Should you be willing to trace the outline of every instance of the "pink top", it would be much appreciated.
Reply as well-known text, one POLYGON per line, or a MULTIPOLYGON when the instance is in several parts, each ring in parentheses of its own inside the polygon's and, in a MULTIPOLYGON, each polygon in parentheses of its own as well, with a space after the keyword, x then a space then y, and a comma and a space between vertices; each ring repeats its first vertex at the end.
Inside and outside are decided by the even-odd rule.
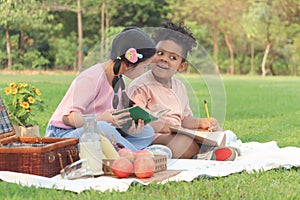
POLYGON ((112 108, 112 101, 114 92, 111 86, 108 81, 105 73, 102 64, 97 64, 87 69, 77 76, 73 81, 67 92, 58 106, 51 118, 49 124, 53 125, 60 128, 67 129, 72 128, 62 123, 62 115, 67 115, 74 110, 83 114, 94 114, 101 115, 105 111, 112 108))
POLYGON ((166 88, 160 83, 155 80, 151 70, 144 74, 134 80, 129 84, 128 89, 128 95, 136 104, 148 109, 152 112, 158 111, 162 109, 171 109, 171 111, 166 115, 162 117, 173 125, 181 125, 181 121, 188 116, 193 116, 192 110, 190 109, 188 95, 184 84, 180 81, 172 77, 172 88, 166 88))

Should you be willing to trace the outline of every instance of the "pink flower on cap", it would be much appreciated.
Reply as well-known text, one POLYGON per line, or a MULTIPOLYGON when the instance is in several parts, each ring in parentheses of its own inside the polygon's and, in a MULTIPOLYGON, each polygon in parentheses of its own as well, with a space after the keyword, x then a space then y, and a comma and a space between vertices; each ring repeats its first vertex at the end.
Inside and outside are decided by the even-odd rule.
POLYGON ((135 48, 130 48, 126 51, 125 56, 125 58, 132 63, 136 63, 140 57, 141 60, 143 57, 143 55, 138 53, 137 52, 135 48))

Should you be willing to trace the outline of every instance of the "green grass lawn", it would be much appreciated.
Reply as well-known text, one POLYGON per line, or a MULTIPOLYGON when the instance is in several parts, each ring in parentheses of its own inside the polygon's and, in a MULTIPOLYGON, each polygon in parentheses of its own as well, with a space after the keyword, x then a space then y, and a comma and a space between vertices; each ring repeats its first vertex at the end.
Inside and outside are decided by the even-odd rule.
MULTIPOLYGON (((110 192, 86 191, 80 194, 64 191, 57 191, 53 189, 38 189, 34 187, 25 187, 0 181, 0 199, 113 199, 223 199, 300 199, 299 189, 300 185, 299 169, 294 168, 290 170, 277 169, 265 172, 257 172, 250 174, 244 172, 220 178, 200 178, 190 182, 172 182, 162 185, 153 183, 145 187, 139 184, 131 186, 128 191, 124 193, 116 192, 110 192)), ((233 130, 243 142, 256 141, 261 142, 276 141, 280 147, 291 146, 295 146, 300 147, 300 86, 300 77, 262 77, 222 76, 226 94, 226 116, 223 128, 233 130)), ((29 82, 39 88, 48 105, 46 111, 42 113, 38 113, 38 119, 41 135, 43 135, 50 117, 63 96, 75 75, 73 74, 57 74, 50 75, 41 74, 33 75, 27 75, 21 74, 13 75, 5 74, 0 74, 0 94, 4 97, 4 89, 10 81, 24 81, 29 82)), ((200 76, 190 76, 189 80, 193 88, 199 88, 198 84, 200 76)), ((207 98, 207 93, 205 94, 199 94, 199 99, 207 98)))

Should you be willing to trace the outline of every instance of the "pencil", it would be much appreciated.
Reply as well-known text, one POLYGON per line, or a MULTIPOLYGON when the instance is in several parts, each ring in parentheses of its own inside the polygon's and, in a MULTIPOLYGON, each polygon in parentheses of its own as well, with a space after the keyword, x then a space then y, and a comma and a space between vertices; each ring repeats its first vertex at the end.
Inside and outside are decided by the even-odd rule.
POLYGON ((206 100, 204 100, 204 104, 205 108, 208 121, 209 123, 210 121, 210 117, 207 104, 206 100))

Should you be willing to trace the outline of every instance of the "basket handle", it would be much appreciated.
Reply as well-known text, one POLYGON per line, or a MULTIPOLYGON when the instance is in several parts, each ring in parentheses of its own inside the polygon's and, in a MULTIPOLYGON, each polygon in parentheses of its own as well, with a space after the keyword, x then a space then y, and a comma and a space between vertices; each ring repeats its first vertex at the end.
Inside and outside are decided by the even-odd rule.
POLYGON ((68 150, 67 153, 69 158, 72 164, 74 162, 73 159, 72 155, 70 150, 68 150))
MULTIPOLYGON (((69 164, 72 164, 74 162, 72 154, 73 156, 74 154, 74 152, 69 150, 68 149, 67 153, 71 163, 69 164)), ((61 169, 63 169, 64 168, 62 158, 62 154, 61 153, 57 153, 58 158, 61 169)))
POLYGON ((58 158, 61 169, 63 169, 63 166, 62 157, 61 153, 57 153, 58 158))

